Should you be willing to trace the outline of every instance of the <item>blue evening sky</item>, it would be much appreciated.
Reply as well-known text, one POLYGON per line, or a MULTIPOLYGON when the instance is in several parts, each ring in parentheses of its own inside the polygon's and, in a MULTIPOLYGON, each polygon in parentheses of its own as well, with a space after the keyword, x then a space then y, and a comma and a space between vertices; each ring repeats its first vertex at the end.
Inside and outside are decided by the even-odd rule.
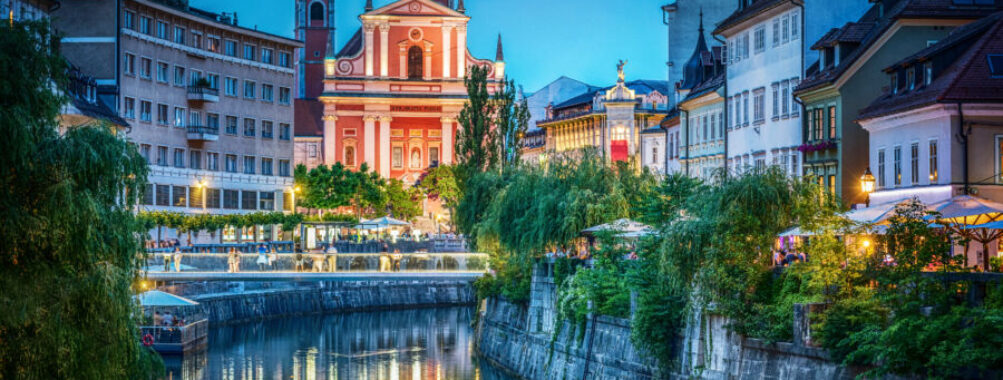
MULTIPOLYGON (((534 91, 563 75, 600 86, 611 85, 616 79, 615 65, 618 59, 629 59, 626 69, 627 79, 666 79, 666 32, 661 20, 660 6, 668 0, 465 0, 467 14, 472 18, 468 27, 468 48, 478 58, 494 58, 497 35, 502 34, 508 76, 529 92, 534 91)), ((191 6, 217 12, 237 12, 240 25, 289 37, 293 37, 294 19, 293 0, 190 0, 191 6)), ((363 10, 365 0, 336 0, 338 48, 346 42, 361 24, 357 17, 363 10)), ((377 8, 394 0, 373 0, 377 8)))

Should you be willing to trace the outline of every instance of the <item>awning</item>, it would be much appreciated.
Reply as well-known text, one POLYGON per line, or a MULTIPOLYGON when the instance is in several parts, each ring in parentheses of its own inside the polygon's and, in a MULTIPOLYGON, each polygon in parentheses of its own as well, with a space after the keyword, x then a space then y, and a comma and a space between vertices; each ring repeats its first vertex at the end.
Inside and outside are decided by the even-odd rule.
POLYGON ((949 223, 972 226, 985 224, 997 221, 1003 218, 1003 204, 981 198, 966 195, 962 195, 931 205, 928 210, 937 212, 941 215, 935 218, 940 224, 949 223))
POLYGON ((156 290, 152 290, 136 295, 135 297, 143 307, 164 307, 187 306, 191 306, 198 305, 199 303, 186 298, 161 291, 156 290))
POLYGON ((411 224, 388 216, 383 216, 385 217, 376 218, 369 220, 364 221, 358 224, 355 228, 360 229, 379 229, 398 226, 406 226, 411 224))
POLYGON ((624 218, 625 219, 619 219, 615 221, 595 226, 582 230, 582 234, 588 235, 592 235, 598 232, 609 231, 623 233, 639 232, 652 229, 650 227, 644 224, 624 218))

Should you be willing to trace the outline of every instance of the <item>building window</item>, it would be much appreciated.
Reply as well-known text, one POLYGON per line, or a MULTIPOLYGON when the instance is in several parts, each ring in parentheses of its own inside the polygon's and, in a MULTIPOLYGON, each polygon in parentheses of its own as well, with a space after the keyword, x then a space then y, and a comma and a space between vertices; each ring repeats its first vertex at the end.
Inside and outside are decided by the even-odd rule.
POLYGON ((244 169, 243 173, 246 174, 255 174, 255 157, 251 156, 244 156, 244 169))
POLYGON ((123 61, 123 70, 125 74, 130 75, 135 75, 135 57, 133 54, 125 53, 123 61))
POLYGON ((183 45, 185 44, 185 29, 177 26, 175 26, 173 39, 175 43, 183 45))
POLYGON ((219 123, 219 114, 213 113, 208 113, 206 119, 206 126, 214 130, 218 131, 219 123))
POLYGON ((827 180, 828 184, 829 192, 832 194, 836 194, 836 176, 834 175, 829 175, 827 180))
POLYGON ((756 123, 760 123, 764 122, 765 114, 764 116, 765 98, 765 89, 761 88, 754 91, 754 118, 756 123))
POLYGON ((273 175, 273 160, 270 158, 262 158, 261 163, 261 174, 264 175, 269 176, 273 175))
POLYGON ((772 44, 774 48, 780 45, 781 32, 780 27, 780 22, 779 18, 774 18, 772 21, 772 44))
POLYGON ((885 163, 885 149, 879 149, 878 152, 877 167, 878 165, 878 188, 886 188, 885 163))
POLYGON ((929 178, 930 184, 937 184, 939 180, 938 159, 937 144, 937 140, 930 140, 929 145, 929 178))
POLYGON ((223 209, 238 209, 239 203, 239 191, 235 190, 223 190, 223 209))
POLYGON ((146 122, 150 122, 152 118, 152 103, 148 101, 140 101, 140 119, 146 122))
POLYGON ((837 136, 836 117, 836 107, 831 105, 828 109, 829 115, 829 138, 834 140, 837 136))
POLYGON ((911 178, 913 186, 919 184, 919 143, 912 143, 910 148, 911 168, 911 178))
POLYGON ((428 147, 428 157, 430 166, 438 166, 440 159, 439 147, 428 147))
POLYGON ((164 104, 157 104, 157 123, 161 125, 169 125, 168 112, 168 106, 164 104))
POLYGON ((256 136, 255 125, 255 120, 253 119, 249 119, 245 118, 244 121, 244 126, 243 135, 246 137, 254 137, 256 136))
POLYGON ((139 73, 140 77, 146 79, 151 79, 152 65, 152 59, 148 58, 142 58, 140 62, 139 73))
POLYGON ((202 47, 202 34, 194 31, 193 30, 191 34, 192 38, 191 41, 192 43, 191 46, 197 49, 201 49, 202 47))
POLYGON ((155 185, 155 204, 158 206, 170 206, 170 185, 155 185))
POLYGON ((898 76, 897 72, 894 72, 890 74, 890 91, 893 95, 898 93, 898 76))
POLYGON ((168 148, 165 146, 158 146, 157 155, 157 165, 162 166, 167 166, 168 164, 168 157, 167 159, 168 152, 168 148))
POLYGON ((791 40, 797 40, 799 37, 799 13, 795 11, 791 13, 790 18, 791 40))
POLYGON ((244 83, 244 97, 248 99, 254 99, 255 97, 255 82, 245 80, 244 83))
POLYGON ((782 93, 782 97, 780 101, 781 105, 781 113, 783 117, 788 117, 790 112, 790 105, 788 101, 790 92, 790 83, 787 79, 781 82, 780 86, 782 93))
POLYGON ((225 171, 231 173, 237 173, 237 156, 228 154, 225 157, 225 171))
POLYGON ((243 54, 244 59, 251 60, 255 60, 255 46, 245 44, 244 47, 244 56, 243 54))
POLYGON ((291 101, 291 89, 286 87, 280 87, 279 94, 279 103, 285 105, 289 105, 291 101))
POLYGON ((272 64, 273 62, 273 49, 263 48, 261 54, 262 52, 262 56, 261 61, 266 64, 272 64))
POLYGON ((150 157, 151 153, 151 145, 147 144, 141 144, 140 148, 140 152, 142 156, 148 165, 151 163, 150 157))
POLYGON ((189 112, 189 125, 192 126, 201 126, 203 125, 201 119, 201 113, 198 111, 193 110, 189 112))
POLYGON ((206 38, 206 49, 212 52, 219 53, 221 48, 221 43, 219 38, 210 36, 206 38))
POLYGON ((789 94, 785 97, 784 102, 790 104, 790 117, 796 117, 800 114, 798 108, 796 105, 796 99, 794 99, 794 95, 793 90, 798 86, 799 82, 799 78, 796 77, 789 80, 789 94))
POLYGON ((924 63, 924 74, 923 76, 924 84, 928 86, 931 84, 933 76, 933 66, 932 62, 928 62, 924 63))
POLYGON ((780 93, 779 91, 780 83, 776 82, 771 85, 772 93, 772 116, 775 120, 780 117, 780 93))
POLYGON ((237 89, 237 78, 227 77, 224 80, 224 94, 228 96, 232 96, 234 97, 238 96, 237 89))
POLYGON ((123 18, 123 24, 125 28, 132 30, 136 30, 136 26, 135 21, 136 16, 134 12, 130 11, 125 11, 123 18))
POLYGON ((754 32, 754 50, 756 54, 762 53, 765 49, 765 37, 766 31, 765 26, 761 26, 756 28, 754 32))
POLYGON ((174 75, 174 84, 178 86, 184 86, 185 82, 185 68, 180 66, 175 66, 174 75))
POLYGON ((895 146, 893 152, 893 171, 894 185, 897 186, 901 185, 902 181, 902 154, 900 146, 895 146))
MULTIPOLYGON (((344 151, 344 161, 345 165, 350 167, 355 166, 355 146, 345 146, 344 151)), ((311 157, 315 157, 317 149, 315 145, 311 145, 310 147, 313 148, 310 153, 312 154, 311 157)), ((395 147, 395 154, 397 152, 395 147)), ((393 167, 397 167, 396 165, 393 167)))
POLYGON ((258 192, 254 191, 242 191, 241 208, 245 210, 255 210, 257 206, 257 198, 258 192))
POLYGON ((185 167, 184 162, 184 149, 176 148, 174 150, 173 163, 175 168, 183 168, 185 167))
POLYGON ((168 39, 168 24, 165 22, 157 20, 156 25, 156 36, 159 38, 164 39, 168 39))
POLYGON ((187 207, 187 187, 183 186, 173 186, 172 199, 172 206, 177 207, 187 207))
POLYGON ((212 171, 219 171, 219 166, 218 164, 219 154, 217 153, 210 152, 206 154, 206 169, 212 171))
POLYGON ((273 100, 273 86, 268 84, 263 84, 261 88, 262 89, 261 94, 261 99, 264 101, 268 102, 272 102, 273 100))
POLYGON ((201 151, 195 150, 191 150, 189 153, 189 168, 198 170, 202 169, 202 160, 201 151))
POLYGON ((226 116, 225 133, 231 135, 237 135, 238 118, 234 116, 226 116))
POLYGON ((167 63, 159 62, 157 64, 157 82, 168 83, 169 79, 168 78, 169 65, 167 63))
POLYGON ((144 16, 142 16, 141 18, 140 16, 139 32, 145 34, 150 35, 152 31, 151 29, 151 25, 152 19, 148 17, 144 16))
POLYGON ((915 89, 915 69, 913 68, 909 68, 906 72, 906 88, 910 91, 915 89))
POLYGON ((224 43, 224 54, 227 56, 234 57, 238 56, 236 51, 237 47, 237 42, 233 40, 224 40, 223 45, 224 43))
POLYGON ((395 146, 392 150, 392 167, 398 169, 403 168, 403 148, 399 146, 395 146))
POLYGON ((269 121, 262 121, 262 138, 268 139, 272 139, 273 137, 273 122, 269 121))
POLYGON ((790 38, 790 32, 789 21, 788 17, 785 15, 781 17, 781 26, 782 32, 781 36, 782 38, 782 42, 785 43, 789 42, 790 38))
POLYGON ((155 189, 154 185, 148 183, 144 186, 143 191, 143 195, 141 201, 141 205, 153 205, 154 201, 154 189, 155 189))
POLYGON ((135 118, 135 99, 133 98, 125 97, 123 100, 123 117, 128 118, 135 118))
POLYGON ((408 75, 409 79, 421 79, 423 76, 423 53, 421 47, 417 46, 412 46, 408 51, 408 75))
POLYGON ((291 175, 290 166, 290 161, 288 160, 279 160, 278 166, 278 170, 279 176, 285 177, 289 177, 291 175))
POLYGON ((744 126, 749 124, 749 96, 748 92, 743 92, 743 116, 744 114, 743 122, 744 126))
POLYGON ((279 55, 279 66, 289 68, 287 67, 291 67, 290 64, 290 54, 285 52, 280 52, 279 55))
POLYGON ((220 208, 220 189, 213 189, 209 188, 211 189, 206 189, 206 207, 212 209, 216 209, 220 208))
POLYGON ((287 140, 287 141, 291 139, 291 127, 289 124, 281 123, 280 124, 279 139, 282 140, 287 140))
POLYGON ((270 211, 274 210, 275 198, 275 192, 260 192, 259 205, 260 205, 259 209, 262 210, 270 211))

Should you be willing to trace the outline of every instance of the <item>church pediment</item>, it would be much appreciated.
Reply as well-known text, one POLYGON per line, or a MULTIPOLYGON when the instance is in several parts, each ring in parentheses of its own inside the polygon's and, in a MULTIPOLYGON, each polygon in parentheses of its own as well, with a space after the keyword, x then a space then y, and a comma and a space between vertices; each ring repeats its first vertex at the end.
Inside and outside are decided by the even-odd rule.
POLYGON ((370 16, 427 16, 458 17, 467 18, 467 16, 448 7, 430 0, 400 0, 364 14, 363 17, 370 16))

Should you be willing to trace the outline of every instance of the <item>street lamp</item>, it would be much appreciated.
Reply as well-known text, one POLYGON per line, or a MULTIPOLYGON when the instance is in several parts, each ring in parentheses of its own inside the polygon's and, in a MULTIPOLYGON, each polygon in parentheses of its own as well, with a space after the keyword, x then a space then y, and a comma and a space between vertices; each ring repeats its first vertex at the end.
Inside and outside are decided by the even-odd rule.
POLYGON ((868 208, 870 204, 870 195, 874 190, 875 182, 875 178, 872 174, 869 168, 866 168, 864 173, 860 180, 862 190, 866 197, 865 204, 868 208))
POLYGON ((302 192, 301 191, 301 187, 299 186, 295 186, 293 187, 287 187, 287 189, 286 190, 290 192, 291 196, 291 211, 294 215, 296 213, 295 206, 296 193, 302 192))

